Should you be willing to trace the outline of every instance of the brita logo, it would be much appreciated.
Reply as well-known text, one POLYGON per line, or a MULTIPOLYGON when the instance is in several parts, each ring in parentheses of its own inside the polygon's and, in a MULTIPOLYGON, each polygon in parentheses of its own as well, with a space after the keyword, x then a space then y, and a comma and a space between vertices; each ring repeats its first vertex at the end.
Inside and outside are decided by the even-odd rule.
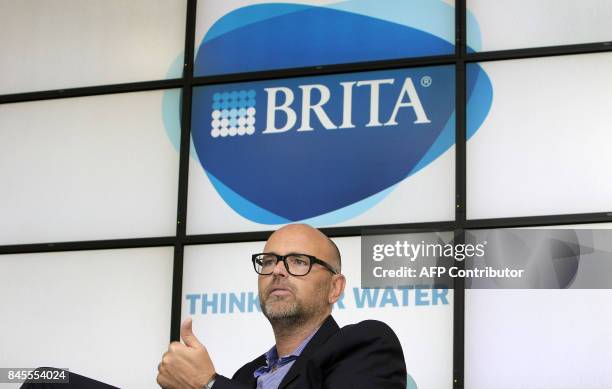
MULTIPOLYGON (((404 81, 389 118, 380 119, 380 102, 381 86, 395 84, 395 79, 387 79, 341 82, 342 95, 333 97, 342 101, 342 115, 339 122, 334 123, 326 110, 326 106, 332 98, 331 90, 323 84, 299 85, 299 91, 301 103, 300 107, 294 107, 295 93, 292 89, 287 87, 265 88, 266 96, 266 126, 262 133, 267 134, 283 133, 293 129, 297 131, 314 131, 313 120, 326 130, 355 128, 353 121, 353 88, 364 88, 368 89, 370 105, 368 123, 357 123, 360 127, 399 126, 398 117, 401 108, 412 108, 415 114, 414 124, 424 124, 431 123, 427 115, 411 78, 407 77, 404 81), (278 121, 283 121, 284 125, 278 126, 278 121), (318 100, 312 97, 317 94, 318 100)), ((255 117, 256 109, 254 97, 257 93, 253 90, 241 90, 214 94, 212 98, 212 125, 211 136, 215 138, 220 136, 251 135, 255 132, 255 117)), ((426 75, 421 83, 427 86, 431 85, 431 78, 426 75)))
MULTIPOLYGON (((241 216, 256 223, 271 225, 303 220, 316 225, 328 225, 351 219, 376 205, 399 184, 437 159, 455 144, 455 68, 451 65, 200 86, 193 89, 191 132, 195 154, 210 182, 226 203, 241 216)), ((455 9, 443 1, 402 2, 383 0, 368 2, 349 0, 334 5, 316 6, 289 4, 257 4, 236 9, 217 20, 206 33, 199 46, 194 67, 195 75, 205 75, 428 55, 453 54, 454 30, 439 22, 427 27, 422 20, 448 20, 451 28, 455 9), (356 25, 360 26, 359 40, 351 33, 356 25)), ((468 64, 466 68, 468 112, 468 137, 472 135, 484 120, 491 104, 492 90, 489 79, 478 64, 468 64)))
POLYGON ((309 219, 334 212, 381 193, 427 165, 454 144, 454 100, 455 72, 452 66, 433 67, 358 73, 197 87, 193 95, 194 107, 209 107, 205 110, 193 109, 192 128, 193 143, 200 162, 214 186, 228 204, 244 216, 259 222, 276 223, 309 219))

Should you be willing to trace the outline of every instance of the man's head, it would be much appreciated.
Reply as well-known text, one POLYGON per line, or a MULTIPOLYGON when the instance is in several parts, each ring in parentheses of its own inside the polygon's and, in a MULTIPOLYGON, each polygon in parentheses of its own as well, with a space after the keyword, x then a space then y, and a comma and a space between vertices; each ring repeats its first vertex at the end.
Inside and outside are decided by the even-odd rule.
POLYGON ((333 305, 338 299, 344 290, 345 282, 344 276, 340 274, 341 266, 341 260, 338 248, 328 237, 318 230, 303 224, 292 224, 281 228, 272 234, 266 243, 263 252, 280 255, 295 254, 304 254, 316 257, 331 266, 339 274, 334 274, 321 264, 314 263, 309 273, 303 276, 295 276, 288 273, 282 260, 278 262, 270 275, 258 275, 259 297, 263 313, 273 325, 295 326, 312 320, 321 321, 330 314, 333 305))

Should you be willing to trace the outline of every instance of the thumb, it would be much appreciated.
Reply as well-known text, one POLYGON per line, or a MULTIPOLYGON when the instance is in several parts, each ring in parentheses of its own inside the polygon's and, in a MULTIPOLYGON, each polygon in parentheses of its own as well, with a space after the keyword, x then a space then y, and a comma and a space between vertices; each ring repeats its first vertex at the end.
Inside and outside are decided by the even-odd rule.
POLYGON ((194 334, 192 328, 192 319, 189 317, 185 319, 181 325, 180 332, 181 339, 182 339, 186 346, 196 348, 202 348, 204 347, 194 334))

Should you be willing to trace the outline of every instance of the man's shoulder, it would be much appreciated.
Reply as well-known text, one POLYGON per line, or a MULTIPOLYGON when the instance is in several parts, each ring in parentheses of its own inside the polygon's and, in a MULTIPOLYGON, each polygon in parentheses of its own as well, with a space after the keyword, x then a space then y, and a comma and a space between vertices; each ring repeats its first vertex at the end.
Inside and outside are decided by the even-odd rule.
POLYGON ((382 321, 374 320, 365 320, 360 322, 352 324, 349 324, 341 328, 330 340, 339 341, 343 339, 356 337, 363 340, 386 339, 399 342, 395 333, 391 327, 382 321))
POLYGON ((390 326, 383 322, 376 320, 366 320, 357 323, 344 326, 331 336, 319 347, 313 351, 313 358, 318 360, 330 362, 342 360, 348 357, 352 358, 359 355, 368 355, 372 353, 387 353, 403 357, 401 345, 397 336, 390 326))
POLYGON ((345 332, 357 332, 366 331, 371 332, 374 334, 394 334, 394 332, 389 325, 381 321, 377 320, 369 319, 356 323, 347 325, 341 328, 340 331, 345 332))
POLYGON ((309 371, 313 377, 321 377, 329 387, 348 387, 405 388, 406 383, 406 367, 401 344, 395 333, 390 326, 383 322, 376 320, 366 320, 361 322, 344 326, 310 356, 309 371))

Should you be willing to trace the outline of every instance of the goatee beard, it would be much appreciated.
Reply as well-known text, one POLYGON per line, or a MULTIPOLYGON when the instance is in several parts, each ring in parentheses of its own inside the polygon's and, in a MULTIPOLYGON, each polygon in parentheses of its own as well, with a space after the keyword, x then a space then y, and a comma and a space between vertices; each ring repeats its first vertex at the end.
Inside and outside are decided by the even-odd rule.
POLYGON ((298 327, 308 321, 307 314, 300 305, 296 302, 291 303, 284 307, 272 307, 272 304, 277 303, 277 301, 272 301, 271 303, 270 298, 261 307, 264 315, 269 321, 273 328, 280 330, 298 327))

